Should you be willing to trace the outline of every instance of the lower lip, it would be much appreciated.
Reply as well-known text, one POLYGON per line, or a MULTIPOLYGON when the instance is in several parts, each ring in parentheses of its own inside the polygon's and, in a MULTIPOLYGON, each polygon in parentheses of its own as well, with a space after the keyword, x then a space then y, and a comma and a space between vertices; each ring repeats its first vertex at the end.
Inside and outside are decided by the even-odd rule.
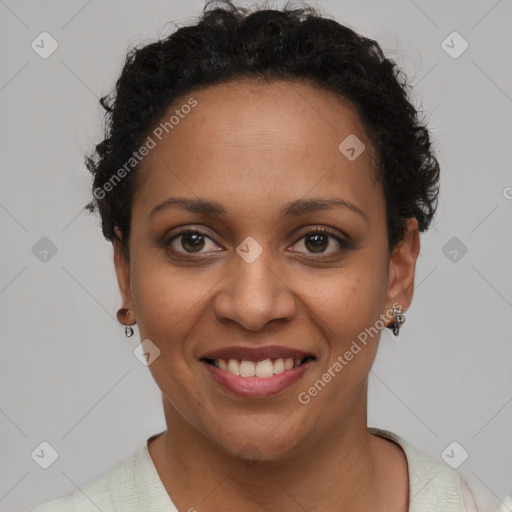
POLYGON ((204 361, 201 361, 206 367, 216 382, 220 384, 229 391, 239 396, 251 398, 264 398, 276 395, 284 391, 289 388, 301 378, 313 362, 309 360, 299 366, 267 378, 249 377, 243 377, 232 374, 204 361))

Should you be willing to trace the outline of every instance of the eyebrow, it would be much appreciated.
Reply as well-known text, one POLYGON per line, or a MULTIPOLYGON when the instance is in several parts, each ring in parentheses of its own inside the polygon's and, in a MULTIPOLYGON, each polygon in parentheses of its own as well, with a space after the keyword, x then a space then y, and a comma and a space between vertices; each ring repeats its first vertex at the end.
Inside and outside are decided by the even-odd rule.
MULTIPOLYGON (((295 200, 285 205, 280 212, 280 218, 295 217, 308 213, 317 211, 328 210, 336 208, 345 208, 361 216, 369 224, 369 220, 366 214, 360 208, 348 201, 340 198, 309 198, 295 200)), ((200 198, 195 199, 182 197, 169 197, 152 208, 148 218, 150 218, 158 212, 172 206, 177 206, 194 213, 217 216, 225 218, 227 215, 227 211, 220 203, 200 198)))

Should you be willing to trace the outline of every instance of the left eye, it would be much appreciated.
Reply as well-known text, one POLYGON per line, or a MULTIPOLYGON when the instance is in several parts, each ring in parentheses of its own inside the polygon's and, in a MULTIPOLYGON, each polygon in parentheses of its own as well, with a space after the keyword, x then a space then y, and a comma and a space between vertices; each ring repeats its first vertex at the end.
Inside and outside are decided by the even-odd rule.
POLYGON ((328 231, 322 230, 315 230, 317 231, 312 231, 303 236, 296 244, 298 244, 302 239, 305 247, 313 253, 324 253, 331 243, 328 241, 334 239, 337 243, 339 247, 331 252, 336 252, 345 247, 346 245, 343 240, 339 237, 333 234, 328 231))

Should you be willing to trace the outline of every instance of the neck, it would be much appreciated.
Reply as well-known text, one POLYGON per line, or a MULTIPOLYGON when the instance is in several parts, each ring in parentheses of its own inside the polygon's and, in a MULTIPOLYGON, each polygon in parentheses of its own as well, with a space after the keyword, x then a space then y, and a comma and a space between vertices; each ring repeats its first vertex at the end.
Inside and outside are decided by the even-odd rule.
POLYGON ((165 406, 168 430, 152 441, 149 451, 165 488, 178 509, 205 512, 221 510, 243 510, 248 512, 281 510, 286 511, 307 510, 311 512, 330 510, 352 510, 365 511, 384 510, 383 501, 390 498, 389 470, 390 466, 382 463, 382 455, 393 455, 396 461, 397 453, 390 443, 370 434, 367 429, 365 399, 332 429, 318 441, 282 460, 263 461, 259 460, 250 461, 231 454, 214 443, 184 421, 176 411, 165 406))

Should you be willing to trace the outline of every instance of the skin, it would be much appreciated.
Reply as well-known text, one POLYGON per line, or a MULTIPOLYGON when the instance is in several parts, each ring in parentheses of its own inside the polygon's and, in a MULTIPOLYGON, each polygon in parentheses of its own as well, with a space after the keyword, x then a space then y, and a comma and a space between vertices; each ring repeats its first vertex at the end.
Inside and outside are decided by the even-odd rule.
POLYGON ((131 312, 124 324, 138 324, 141 340, 150 339, 161 353, 148 367, 161 390, 167 430, 149 442, 149 453, 167 491, 180 512, 194 508, 201 512, 225 510, 267 511, 381 510, 408 511, 408 480, 406 456, 398 444, 367 432, 367 379, 378 348, 380 332, 305 406, 298 401, 298 393, 306 391, 349 349, 354 339, 399 303, 405 313, 413 297, 415 267, 420 247, 417 221, 409 218, 407 236, 388 256, 384 192, 373 176, 371 147, 355 108, 326 91, 300 82, 255 83, 248 80, 213 86, 195 92, 172 105, 166 119, 192 95, 199 103, 143 160, 133 202, 129 241, 130 261, 124 258, 117 241, 114 245, 114 262, 123 304, 131 312), (215 383, 198 358, 210 349, 236 345, 257 346, 274 343, 294 347, 315 355, 316 359, 300 381, 278 396, 258 400, 233 396, 215 383), (360 207, 367 219, 346 208, 316 211, 280 220, 280 209, 291 200, 311 198, 342 198, 360 207), (170 196, 199 197, 220 202, 227 211, 226 217, 191 212, 174 205, 147 219, 153 207, 170 196), (333 228, 342 239, 345 233, 352 240, 346 249, 327 234, 318 253, 307 234, 321 226, 333 228), (349 161, 337 147, 351 133, 366 143, 366 149, 355 161, 349 161), (164 246, 184 225, 202 230, 206 235, 197 254, 183 236, 164 246), (248 235, 256 239, 264 252, 249 264, 235 250, 248 235))

